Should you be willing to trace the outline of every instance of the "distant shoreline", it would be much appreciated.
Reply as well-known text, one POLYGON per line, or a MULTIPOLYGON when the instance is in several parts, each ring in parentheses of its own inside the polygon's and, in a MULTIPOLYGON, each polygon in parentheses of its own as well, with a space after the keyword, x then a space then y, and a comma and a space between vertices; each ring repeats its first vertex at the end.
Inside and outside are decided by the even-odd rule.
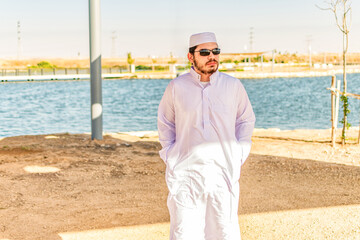
MULTIPOLYGON (((240 79, 252 79, 275 78, 305 77, 331 76, 337 74, 342 74, 342 69, 334 69, 325 71, 323 70, 315 71, 317 70, 309 71, 299 71, 279 72, 281 71, 273 72, 241 72, 227 71, 223 72, 240 79)), ((27 76, 0 76, 0 83, 23 82, 34 82, 69 81, 90 80, 90 74, 75 74, 73 75, 43 75, 35 76, 37 75, 27 76)), ((187 72, 177 73, 170 73, 166 72, 160 73, 155 73, 149 72, 143 73, 139 72, 137 73, 106 74, 102 75, 103 80, 132 79, 173 79, 182 74, 187 72)), ((360 73, 360 68, 351 68, 347 70, 347 74, 360 73)))

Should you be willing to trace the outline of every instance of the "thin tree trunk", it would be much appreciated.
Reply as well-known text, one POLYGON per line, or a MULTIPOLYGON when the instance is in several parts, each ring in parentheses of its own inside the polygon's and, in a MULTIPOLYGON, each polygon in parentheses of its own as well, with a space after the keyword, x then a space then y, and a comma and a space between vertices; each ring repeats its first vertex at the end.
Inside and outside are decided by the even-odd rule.
MULTIPOLYGON (((347 87, 346 70, 347 60, 346 55, 348 47, 348 35, 346 21, 346 15, 344 15, 343 22, 343 84, 343 89, 344 97, 348 97, 346 95, 347 91, 347 87)), ((346 142, 346 138, 347 118, 347 108, 345 107, 343 108, 344 116, 343 126, 342 135, 342 144, 343 146, 346 142)), ((345 0, 344 2, 344 10, 345 8, 345 0)))
MULTIPOLYGON (((344 50, 343 55, 343 91, 345 98, 346 96, 347 88, 346 71, 346 53, 344 50)), ((342 144, 344 145, 346 142, 346 137, 347 119, 347 108, 344 107, 343 109, 344 117, 342 133, 342 144)))
MULTIPOLYGON (((335 140, 336 136, 335 127, 335 111, 336 97, 336 93, 335 91, 331 91, 331 114, 332 130, 331 137, 332 147, 335 147, 335 140)), ((334 89, 336 88, 336 75, 332 76, 332 81, 331 88, 334 89)))

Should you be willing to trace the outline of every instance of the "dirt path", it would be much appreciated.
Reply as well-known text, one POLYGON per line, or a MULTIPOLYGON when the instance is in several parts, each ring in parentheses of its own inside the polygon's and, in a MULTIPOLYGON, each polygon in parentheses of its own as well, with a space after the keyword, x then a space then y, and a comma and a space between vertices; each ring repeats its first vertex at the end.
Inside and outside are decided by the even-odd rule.
MULTIPOLYGON (((158 154, 160 147, 155 134, 149 133, 139 137, 121 134, 110 134, 101 141, 91 141, 89 135, 83 134, 72 135, 66 134, 12 137, 0 140, 0 239, 18 240, 35 239, 57 240, 88 239, 168 239, 169 218, 166 206, 167 190, 164 179, 165 167, 158 154)), ((252 153, 242 169, 239 220, 243 239, 360 239, 360 146, 353 144, 332 149, 329 144, 329 130, 278 131, 274 130, 258 130, 254 132, 252 153)))

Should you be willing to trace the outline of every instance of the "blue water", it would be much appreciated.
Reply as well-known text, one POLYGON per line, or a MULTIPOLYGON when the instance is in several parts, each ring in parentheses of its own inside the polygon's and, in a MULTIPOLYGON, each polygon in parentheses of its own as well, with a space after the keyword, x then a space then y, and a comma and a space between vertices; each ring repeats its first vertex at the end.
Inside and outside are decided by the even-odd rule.
MULTIPOLYGON (((58 82, 0 83, 0 137, 8 136, 59 133, 63 132, 76 133, 91 132, 90 111, 90 81, 65 81, 58 82)), ((310 78, 241 79, 247 91, 257 118, 256 128, 298 129, 302 128, 325 129, 331 127, 330 117, 331 111, 330 92, 325 89, 331 85, 331 77, 314 77, 310 78)), ((105 80, 103 84, 103 128, 105 132, 156 130, 156 123, 157 107, 166 86, 170 80, 105 80)), ((360 101, 350 97, 350 111, 349 122, 354 126, 358 126, 360 115, 360 101)), ((348 92, 360 93, 360 74, 348 74, 348 92)), ((338 79, 342 79, 339 74, 338 79)))

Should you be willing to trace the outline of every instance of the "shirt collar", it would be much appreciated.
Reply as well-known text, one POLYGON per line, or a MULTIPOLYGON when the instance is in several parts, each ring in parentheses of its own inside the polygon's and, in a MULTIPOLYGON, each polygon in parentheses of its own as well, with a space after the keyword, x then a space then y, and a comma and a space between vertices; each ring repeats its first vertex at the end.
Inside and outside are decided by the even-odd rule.
MULTIPOLYGON (((201 75, 196 72, 193 67, 191 67, 190 72, 190 73, 195 81, 199 83, 200 83, 201 77, 201 75)), ((219 75, 219 71, 218 70, 210 76, 210 80, 209 84, 211 85, 215 83, 217 80, 219 75)))

